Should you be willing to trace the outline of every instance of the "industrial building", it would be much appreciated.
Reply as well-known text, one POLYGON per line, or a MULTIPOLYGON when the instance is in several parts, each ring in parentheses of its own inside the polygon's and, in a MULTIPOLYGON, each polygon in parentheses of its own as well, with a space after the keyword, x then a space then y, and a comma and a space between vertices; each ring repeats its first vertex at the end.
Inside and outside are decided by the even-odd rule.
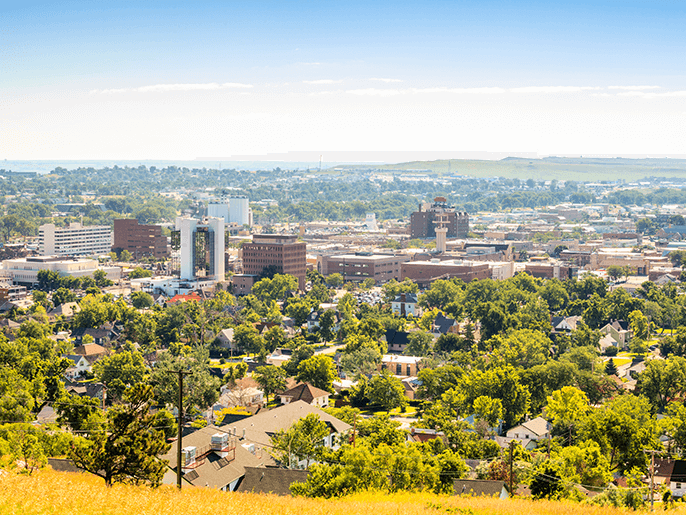
POLYGON ((245 196, 235 196, 231 197, 225 197, 210 201, 208 205, 208 217, 222 218, 226 224, 236 224, 239 226, 252 226, 252 211, 249 207, 249 199, 245 196))

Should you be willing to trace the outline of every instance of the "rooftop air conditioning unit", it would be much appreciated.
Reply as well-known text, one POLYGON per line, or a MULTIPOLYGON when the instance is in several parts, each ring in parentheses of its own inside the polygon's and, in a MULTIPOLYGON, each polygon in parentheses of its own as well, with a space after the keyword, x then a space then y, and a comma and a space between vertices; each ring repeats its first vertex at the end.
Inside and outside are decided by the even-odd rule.
POLYGON ((196 447, 192 446, 189 446, 182 449, 184 466, 194 465, 196 456, 196 447))

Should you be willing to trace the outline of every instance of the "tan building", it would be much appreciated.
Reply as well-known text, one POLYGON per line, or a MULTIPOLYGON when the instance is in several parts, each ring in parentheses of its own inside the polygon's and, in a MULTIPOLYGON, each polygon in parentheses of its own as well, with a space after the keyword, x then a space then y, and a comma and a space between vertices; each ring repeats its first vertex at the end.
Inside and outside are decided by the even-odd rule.
POLYGON ((346 281, 359 282, 369 278, 374 279, 377 284, 383 283, 393 279, 400 280, 402 264, 410 260, 410 256, 406 255, 378 254, 367 252, 348 253, 328 256, 317 256, 317 269, 323 276, 328 276, 334 273, 340 273, 346 281))
POLYGON ((469 282, 475 279, 484 279, 492 277, 492 273, 488 263, 480 263, 468 261, 446 261, 430 260, 432 261, 414 262, 402 263, 401 274, 401 281, 408 278, 415 282, 422 288, 427 287, 434 281, 438 279, 444 279, 457 278, 461 279, 465 282, 469 282))
POLYGON ((142 257, 150 256, 156 258, 162 258, 167 257, 170 253, 170 249, 167 237, 162 235, 162 228, 158 225, 140 225, 136 219, 118 219, 114 221, 114 242, 111 249, 118 254, 123 250, 127 250, 136 260, 142 257))
POLYGON ((525 267, 525 271, 535 278, 556 279, 563 280, 572 278, 574 272, 574 268, 559 264, 551 263, 527 263, 525 267))
POLYGON ((306 252, 306 243, 298 241, 298 237, 294 235, 254 235, 252 243, 245 243, 242 248, 243 271, 245 275, 261 275, 265 268, 274 267, 277 273, 293 275, 298 279, 299 289, 304 290, 305 286, 307 265, 306 252))

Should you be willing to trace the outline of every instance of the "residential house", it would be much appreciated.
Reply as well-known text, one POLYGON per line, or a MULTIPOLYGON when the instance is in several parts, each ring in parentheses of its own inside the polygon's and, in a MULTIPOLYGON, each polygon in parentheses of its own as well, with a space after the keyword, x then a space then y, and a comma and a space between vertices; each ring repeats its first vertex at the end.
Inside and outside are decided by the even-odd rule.
POLYGON ((291 359, 292 355, 292 349, 282 348, 276 348, 267 358, 267 364, 278 366, 291 359))
POLYGON ((263 406, 265 402, 264 394, 259 384, 251 377, 245 377, 235 381, 234 385, 225 385, 221 387, 221 393, 219 401, 227 407, 235 407, 242 406, 246 407, 253 406, 263 406))
POLYGON ((519 442, 525 448, 530 450, 536 447, 536 444, 538 440, 549 438, 552 425, 541 416, 536 418, 515 426, 507 431, 506 436, 503 440, 503 444, 508 445, 511 440, 519 442))
POLYGON ((388 370, 393 375, 406 377, 417 376, 420 368, 421 357, 398 355, 390 355, 389 354, 382 356, 381 362, 378 366, 378 371, 388 370))
POLYGON ((73 383, 69 381, 65 381, 65 388, 66 392, 73 395, 77 395, 81 397, 88 397, 97 399, 102 403, 104 403, 107 394, 105 385, 101 383, 94 383, 90 382, 84 383, 73 383))
MULTIPOLYGON (((281 430, 286 430, 299 420, 309 414, 315 414, 329 427, 329 434, 323 439, 323 445, 330 448, 337 448, 341 440, 351 429, 350 425, 330 415, 318 408, 302 400, 297 400, 267 411, 262 411, 251 417, 220 427, 237 436, 241 445, 248 445, 256 455, 264 457, 271 446, 270 436, 281 430)), ((293 463, 293 468, 304 468, 307 462, 303 461, 297 464, 293 463)))
MULTIPOLYGON (((312 311, 308 316, 306 321, 307 327, 308 332, 314 332, 320 329, 320 316, 326 311, 312 311)), ((334 312, 334 325, 332 328, 333 333, 339 330, 341 320, 341 316, 339 312, 334 312)))
MULTIPOLYGON (((182 458, 181 469, 183 482, 192 486, 217 488, 223 491, 233 491, 245 474, 246 467, 264 467, 265 462, 273 462, 267 453, 256 453, 227 430, 213 426, 207 426, 184 436, 182 442, 182 458)), ((160 458, 168 461, 168 470, 163 479, 163 484, 176 484, 177 456, 177 442, 174 442, 168 452, 160 458)))
POLYGON ((450 332, 455 333, 459 333, 459 323, 454 319, 445 316, 443 313, 439 313, 434 321, 432 325, 432 333, 437 334, 446 334, 450 332))
POLYGON ((70 360, 72 363, 69 367, 65 372, 65 375, 68 380, 73 381, 84 376, 86 373, 90 373, 92 369, 91 365, 84 355, 75 354, 73 355, 67 355, 63 357, 70 360))
POLYGON ((444 440, 445 436, 444 432, 433 429, 429 429, 417 428, 412 427, 409 434, 408 439, 413 442, 422 443, 432 440, 437 439, 444 440))
POLYGON ((72 331, 71 335, 74 339, 76 344, 78 345, 82 344, 83 338, 87 335, 93 338, 93 343, 99 345, 103 345, 111 341, 112 331, 108 328, 77 328, 72 331))
POLYGON ((551 318, 551 324, 553 332, 558 333, 565 333, 570 332, 576 330, 578 322, 582 320, 582 316, 578 316, 562 317, 555 316, 551 318))
POLYGON ((306 402, 312 406, 321 407, 328 407, 329 403, 330 392, 317 388, 307 383, 298 383, 295 387, 291 388, 280 394, 281 404, 289 404, 295 401, 302 401, 306 402))
POLYGON ((220 347, 225 349, 229 349, 232 351, 236 350, 236 347, 233 341, 234 337, 234 328, 228 328, 220 331, 216 338, 217 341, 220 347))
POLYGON ((51 321, 53 321, 59 317, 63 317, 64 319, 68 320, 72 319, 75 315, 81 311, 80 305, 76 302, 68 302, 55 307, 46 313, 51 321))
POLYGON ((82 344, 74 348, 74 354, 77 354, 85 356, 91 364, 98 359, 108 354, 108 350, 104 347, 96 343, 92 343, 88 344, 82 344))
POLYGON ((394 314, 404 317, 408 315, 416 316, 418 312, 418 301, 417 294, 413 293, 400 293, 391 301, 391 308, 394 314))
POLYGON ((657 486, 663 485, 669 488, 674 498, 683 498, 686 494, 686 460, 671 460, 655 458, 655 470, 654 481, 657 486))
POLYGON ((402 331, 397 331, 393 329, 387 329, 385 336, 381 337, 387 342, 388 351, 394 353, 398 353, 402 354, 409 343, 408 337, 410 333, 402 331))
POLYGON ((633 332, 628 322, 621 320, 614 320, 601 328, 600 331, 604 334, 610 334, 615 340, 621 344, 622 348, 627 345, 633 336, 633 332))
POLYGON ((241 481, 236 491, 254 493, 271 494, 285 496, 291 495, 290 485, 296 482, 306 482, 309 471, 304 470, 300 470, 277 468, 271 468, 245 467, 245 475, 241 481))

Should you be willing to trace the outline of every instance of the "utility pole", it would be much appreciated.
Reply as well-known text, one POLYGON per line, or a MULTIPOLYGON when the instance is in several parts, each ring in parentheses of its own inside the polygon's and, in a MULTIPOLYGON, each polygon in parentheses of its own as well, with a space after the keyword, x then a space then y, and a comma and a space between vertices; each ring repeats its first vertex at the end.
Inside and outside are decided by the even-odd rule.
POLYGON ((357 414, 356 412, 354 416, 353 435, 353 447, 355 450, 356 444, 356 426, 357 418, 357 414))
POLYGON ((509 486, 509 492, 511 497, 514 496, 513 489, 513 452, 515 440, 511 440, 510 443, 510 455, 509 486))
POLYGON ((191 373, 181 370, 175 371, 178 375, 178 403, 177 407, 178 411, 178 422, 177 445, 177 487, 180 491, 182 487, 182 444, 183 422, 183 375, 188 375, 191 373))
POLYGON ((650 474, 650 493, 651 511, 654 511, 654 472, 655 474, 654 467, 654 460, 655 454, 663 452, 656 450, 644 450, 643 452, 651 455, 650 474))

